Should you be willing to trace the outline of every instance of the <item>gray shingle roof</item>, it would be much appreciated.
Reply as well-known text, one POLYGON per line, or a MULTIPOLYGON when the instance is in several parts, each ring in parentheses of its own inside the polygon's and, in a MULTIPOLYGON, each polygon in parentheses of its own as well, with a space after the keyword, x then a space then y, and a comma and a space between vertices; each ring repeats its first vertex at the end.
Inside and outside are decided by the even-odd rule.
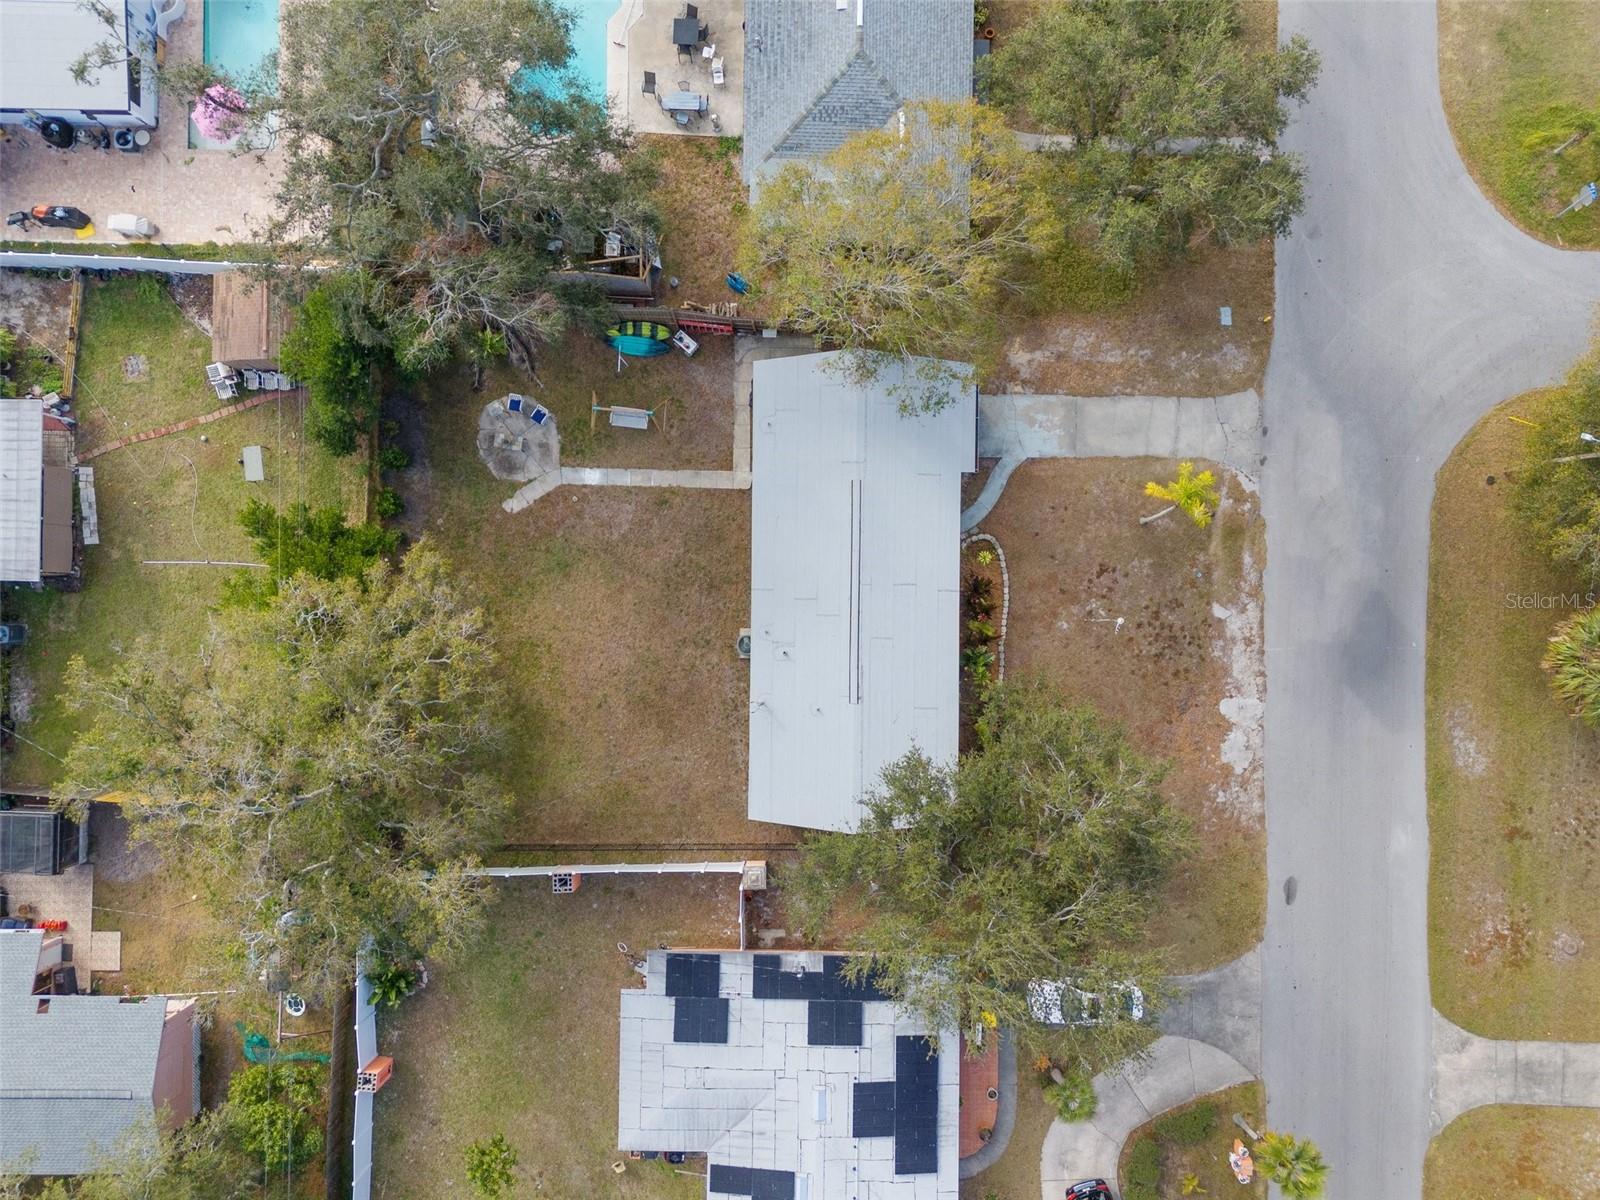
POLYGON ((166 1008, 164 997, 125 1002, 116 997, 50 996, 46 1012, 29 992, 42 941, 40 930, 0 931, 0 1119, 0 1167, 21 1168, 32 1174, 77 1174, 94 1167, 100 1157, 113 1151, 130 1129, 153 1115, 152 1095, 166 1008))
POLYGON ((842 8, 825 0, 747 0, 746 15, 744 172, 750 183, 778 160, 825 155, 855 132, 882 127, 904 103, 923 99, 958 100, 970 94, 972 78, 972 5, 958 0, 846 0, 842 8))

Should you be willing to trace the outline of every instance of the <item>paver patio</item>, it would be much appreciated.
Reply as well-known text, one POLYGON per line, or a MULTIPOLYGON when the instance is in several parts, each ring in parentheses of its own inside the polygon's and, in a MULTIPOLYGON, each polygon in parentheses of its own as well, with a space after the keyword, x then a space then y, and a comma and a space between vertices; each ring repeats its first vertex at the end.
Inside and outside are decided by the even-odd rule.
POLYGON ((743 78, 745 49, 743 0, 699 0, 696 19, 708 28, 708 41, 724 64, 725 80, 723 87, 713 85, 712 59, 705 57, 700 46, 689 60, 681 59, 671 37, 671 23, 685 14, 683 0, 626 0, 608 23, 607 86, 614 116, 640 132, 737 137, 743 134, 744 116, 743 78), (688 90, 710 98, 710 113, 681 127, 659 104, 658 96, 677 90, 678 81, 688 82, 688 90), (655 74, 656 95, 645 94, 642 89, 645 71, 655 74), (721 129, 714 127, 710 114, 715 114, 721 129))

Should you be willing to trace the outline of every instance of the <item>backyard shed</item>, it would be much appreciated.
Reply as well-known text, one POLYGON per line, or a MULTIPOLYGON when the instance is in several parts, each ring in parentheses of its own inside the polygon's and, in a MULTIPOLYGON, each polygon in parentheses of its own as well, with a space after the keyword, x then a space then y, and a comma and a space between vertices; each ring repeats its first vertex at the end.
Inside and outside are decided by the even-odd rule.
POLYGON ((743 164, 745 183, 758 188, 761 178, 787 161, 826 155, 855 133, 884 127, 907 102, 932 99, 954 101, 971 96, 973 6, 956 0, 858 0, 840 5, 818 0, 754 0, 746 6, 745 113, 743 164))
POLYGON ((951 761, 957 752, 959 672, 958 611, 961 475, 975 469, 976 397, 969 366, 946 363, 939 411, 907 416, 900 412, 901 387, 922 387, 926 359, 888 365, 868 384, 850 381, 836 352, 761 360, 754 365, 753 419, 751 653, 748 814, 752 819, 820 829, 853 830, 859 823, 861 798, 889 764, 916 746, 935 761, 951 761))
POLYGON ((212 276, 212 360, 240 369, 250 368, 277 370, 281 340, 288 323, 287 311, 270 282, 251 279, 242 271, 225 271, 212 276))

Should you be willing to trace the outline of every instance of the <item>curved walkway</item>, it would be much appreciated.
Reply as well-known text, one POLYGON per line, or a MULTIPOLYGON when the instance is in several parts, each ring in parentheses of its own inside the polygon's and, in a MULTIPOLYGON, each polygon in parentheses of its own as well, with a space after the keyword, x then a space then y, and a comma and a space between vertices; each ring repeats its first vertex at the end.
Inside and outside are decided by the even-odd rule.
POLYGON ((990 1139, 984 1146, 969 1156, 961 1159, 958 1164, 959 1178, 964 1180, 972 1177, 991 1167, 1005 1151, 1015 1125, 1017 1094, 1017 1066, 1015 1037, 1006 1031, 1000 1034, 998 1093, 998 1107, 990 1139))
POLYGON ((1080 396, 1009 394, 980 396, 978 414, 978 456, 998 460, 975 502, 962 515, 963 533, 975 528, 994 507, 1014 469, 1028 458, 1119 457, 1209 458, 1254 479, 1262 465, 1261 397, 1253 390, 1216 397, 1080 396))
POLYGON ((1431 1123, 1435 1134, 1466 1110, 1489 1104, 1508 1104, 1565 1107, 1600 1107, 1600 1043, 1572 1043, 1537 1041, 1503 1041, 1484 1038, 1462 1029, 1434 1010, 1432 1033, 1434 1068, 1431 1092, 1431 1123))
POLYGON ((1121 1148, 1132 1131, 1163 1112, 1210 1093, 1250 1081, 1255 1076, 1231 1056, 1205 1043, 1171 1035, 1158 1038, 1146 1059, 1121 1073, 1096 1075, 1094 1085, 1098 1103, 1093 1119, 1069 1123, 1056 1120, 1047 1132, 1041 1154, 1040 1169, 1042 1200, 1059 1200, 1066 1186, 1087 1178, 1103 1178, 1115 1184, 1121 1148))

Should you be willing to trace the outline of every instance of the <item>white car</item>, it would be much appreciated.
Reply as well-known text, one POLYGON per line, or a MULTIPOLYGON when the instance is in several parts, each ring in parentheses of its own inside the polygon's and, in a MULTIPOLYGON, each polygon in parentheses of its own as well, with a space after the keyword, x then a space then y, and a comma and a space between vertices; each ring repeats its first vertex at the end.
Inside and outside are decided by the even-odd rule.
MULTIPOLYGON (((1043 1024, 1057 1026, 1088 1026, 1102 1023, 1106 1018, 1106 998, 1100 994, 1088 992, 1067 981, 1035 980, 1028 985, 1029 1006, 1033 1017, 1043 1024)), ((1143 991, 1134 984, 1112 984, 1109 993, 1113 1002, 1119 1004, 1127 1017, 1135 1021, 1144 1020, 1145 1004, 1143 991)))

